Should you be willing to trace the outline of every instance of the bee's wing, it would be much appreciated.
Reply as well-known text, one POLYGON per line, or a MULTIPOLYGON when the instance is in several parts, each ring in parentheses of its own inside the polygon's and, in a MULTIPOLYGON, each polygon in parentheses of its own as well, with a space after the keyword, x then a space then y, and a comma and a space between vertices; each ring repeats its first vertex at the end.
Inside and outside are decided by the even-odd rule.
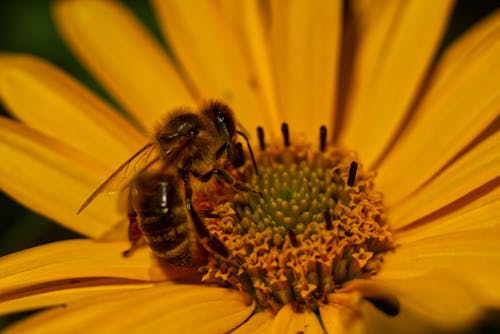
POLYGON ((81 213, 101 192, 111 192, 120 190, 128 186, 133 177, 139 172, 147 168, 159 160, 160 156, 157 154, 153 154, 156 145, 153 143, 148 143, 126 161, 97 188, 87 199, 78 210, 77 214, 81 213))

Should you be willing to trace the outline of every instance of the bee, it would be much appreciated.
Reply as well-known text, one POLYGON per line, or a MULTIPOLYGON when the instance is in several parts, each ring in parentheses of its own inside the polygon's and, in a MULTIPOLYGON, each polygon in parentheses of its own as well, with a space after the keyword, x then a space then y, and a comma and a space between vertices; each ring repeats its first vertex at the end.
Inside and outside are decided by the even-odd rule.
POLYGON ((135 177, 129 189, 128 213, 129 223, 129 238, 132 244, 131 248, 123 253, 127 257, 143 237, 155 255, 178 267, 186 267, 203 262, 203 253, 198 240, 208 236, 208 232, 204 230, 200 233, 193 229, 193 225, 189 222, 181 192, 180 182, 176 174, 159 171, 154 172, 144 171, 135 177))
MULTIPOLYGON (((234 178, 227 168, 231 166, 240 167, 244 162, 242 145, 236 141, 237 135, 242 136, 246 141, 256 174, 257 170, 254 156, 248 139, 244 133, 236 129, 236 123, 232 112, 228 106, 220 102, 211 101, 198 113, 182 110, 175 111, 165 119, 156 130, 152 140, 126 161, 100 186, 96 189, 82 205, 77 213, 82 211, 102 192, 115 189, 116 183, 125 184, 124 189, 128 191, 128 209, 130 249, 124 252, 124 256, 128 256, 143 239, 157 256, 176 266, 188 267, 197 263, 203 258, 203 253, 208 252, 220 258, 228 258, 227 250, 220 240, 210 235, 199 214, 193 206, 193 190, 191 182, 193 178, 201 182, 208 182, 214 176, 220 181, 238 191, 259 193, 245 183, 234 178)), ((207 215, 211 213, 201 213, 207 215)))

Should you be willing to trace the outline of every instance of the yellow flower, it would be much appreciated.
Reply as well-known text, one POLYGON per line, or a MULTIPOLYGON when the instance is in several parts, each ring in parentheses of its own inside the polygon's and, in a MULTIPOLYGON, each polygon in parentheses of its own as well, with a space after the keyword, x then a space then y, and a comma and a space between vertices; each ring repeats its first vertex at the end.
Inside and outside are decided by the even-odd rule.
MULTIPOLYGON (((493 13, 434 59, 451 10, 451 1, 350 2, 344 26, 342 1, 273 1, 205 2, 153 0, 160 26, 176 58, 170 58, 127 9, 113 1, 60 1, 53 6, 56 23, 71 50, 134 121, 130 122, 76 81, 52 65, 31 55, 5 54, 0 55, 0 98, 16 120, 0 117, 0 188, 19 202, 88 238, 62 241, 11 254, 0 259, 0 314, 49 308, 11 326, 9 332, 125 332, 254 333, 421 332, 464 329, 478 319, 486 308, 500 307, 500 193, 499 189, 500 141, 498 113, 500 105, 500 12, 493 13), (125 259, 121 253, 130 246, 125 235, 114 229, 126 217, 116 208, 117 196, 101 195, 80 215, 74 213, 101 181, 149 140, 140 129, 149 130, 167 111, 183 106, 194 108, 209 97, 225 101, 233 108, 240 124, 247 130, 262 125, 271 138, 284 120, 295 133, 303 133, 308 140, 316 144, 319 126, 326 124, 333 142, 356 151, 366 169, 377 170, 376 189, 382 192, 396 248, 384 256, 384 265, 373 278, 347 281, 314 311, 307 308, 297 313, 290 303, 276 311, 262 309, 237 290, 198 283, 182 284, 164 278, 150 250, 144 246, 125 259)), ((372 251, 362 248, 353 256, 361 267, 374 256, 372 251)))

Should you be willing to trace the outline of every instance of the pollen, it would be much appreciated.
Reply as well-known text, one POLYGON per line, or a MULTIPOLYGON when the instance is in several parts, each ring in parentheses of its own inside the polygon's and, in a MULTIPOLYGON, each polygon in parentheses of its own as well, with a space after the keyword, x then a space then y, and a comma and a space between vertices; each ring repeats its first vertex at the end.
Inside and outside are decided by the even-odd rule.
POLYGON ((284 125, 282 131, 284 139, 282 143, 265 144, 263 130, 258 128, 260 151, 256 155, 258 174, 252 164, 248 163, 232 172, 235 178, 248 184, 253 191, 222 192, 210 199, 213 214, 204 220, 208 231, 226 247, 229 255, 225 258, 211 255, 204 269, 203 282, 229 285, 253 296, 259 306, 277 311, 283 306, 290 303, 298 312, 307 308, 317 310, 319 303, 327 303, 327 296, 343 286, 346 282, 358 278, 368 278, 376 274, 382 264, 384 253, 393 249, 393 241, 390 229, 386 222, 385 211, 381 193, 374 191, 375 173, 364 170, 355 153, 338 147, 326 145, 326 128, 320 128, 320 145, 316 148, 302 139, 290 136, 288 126, 284 125))

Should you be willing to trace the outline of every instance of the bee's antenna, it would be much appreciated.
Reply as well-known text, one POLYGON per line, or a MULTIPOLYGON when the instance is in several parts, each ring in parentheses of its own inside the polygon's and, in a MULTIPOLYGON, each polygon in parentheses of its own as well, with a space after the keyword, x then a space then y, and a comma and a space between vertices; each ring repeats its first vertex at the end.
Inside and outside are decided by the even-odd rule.
POLYGON ((244 138, 247 144, 252 161, 253 165, 253 166, 255 170, 256 175, 258 175, 258 170, 255 158, 250 144, 247 136, 242 132, 238 130, 237 133, 238 134, 244 138))

